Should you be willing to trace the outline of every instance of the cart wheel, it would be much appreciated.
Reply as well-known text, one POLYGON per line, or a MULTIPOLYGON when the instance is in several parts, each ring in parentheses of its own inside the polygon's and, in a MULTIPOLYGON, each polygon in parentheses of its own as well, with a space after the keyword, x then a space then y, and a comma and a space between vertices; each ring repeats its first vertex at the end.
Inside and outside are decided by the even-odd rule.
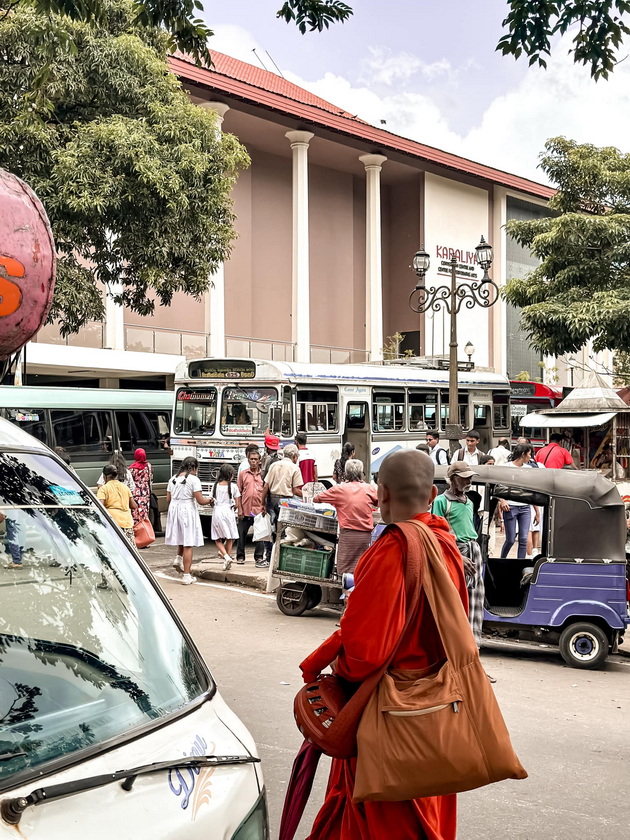
POLYGON ((277 596, 277 603, 278 607, 282 613, 288 616, 298 616, 304 613, 309 607, 309 597, 307 591, 307 585, 302 583, 293 583, 283 585, 278 589, 277 596))
POLYGON ((319 585, 313 584, 306 584, 306 592, 308 599, 308 604, 307 609, 313 609, 318 606, 322 599, 322 589, 319 585))
POLYGON ((601 667, 607 658, 610 643, 604 631, 595 624, 585 622, 571 624, 565 628, 560 637, 559 648, 562 656, 566 663, 573 667, 583 669, 596 669, 601 667))

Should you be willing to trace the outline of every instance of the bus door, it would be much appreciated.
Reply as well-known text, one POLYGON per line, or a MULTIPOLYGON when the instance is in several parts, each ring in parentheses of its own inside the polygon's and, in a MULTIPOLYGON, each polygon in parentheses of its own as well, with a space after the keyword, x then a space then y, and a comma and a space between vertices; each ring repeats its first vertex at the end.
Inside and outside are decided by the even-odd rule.
POLYGON ((352 401, 347 403, 346 410, 345 426, 343 436, 343 443, 351 443, 355 448, 355 457, 363 462, 366 479, 370 480, 371 448, 371 438, 369 412, 369 406, 367 401, 352 401))

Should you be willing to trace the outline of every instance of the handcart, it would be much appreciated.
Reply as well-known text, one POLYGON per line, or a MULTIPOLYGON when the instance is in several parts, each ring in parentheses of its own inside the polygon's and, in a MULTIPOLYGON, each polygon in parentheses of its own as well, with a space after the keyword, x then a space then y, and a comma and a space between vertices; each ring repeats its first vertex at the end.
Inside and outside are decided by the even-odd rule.
POLYGON ((338 525, 337 519, 332 509, 324 513, 317 511, 310 505, 293 503, 291 507, 281 504, 275 544, 273 550, 268 582, 268 590, 276 589, 277 606, 287 616, 298 616, 320 604, 339 609, 343 606, 343 580, 336 574, 335 565, 338 525), (292 526, 303 529, 312 541, 322 541, 318 548, 307 548, 282 543, 286 536, 287 529, 292 526))

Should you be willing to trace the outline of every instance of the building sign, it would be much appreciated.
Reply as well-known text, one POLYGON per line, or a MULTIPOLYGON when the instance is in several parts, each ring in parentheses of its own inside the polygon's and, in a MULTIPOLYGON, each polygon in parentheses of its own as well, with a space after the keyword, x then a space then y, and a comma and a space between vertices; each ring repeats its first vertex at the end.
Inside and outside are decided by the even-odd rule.
POLYGON ((456 249, 443 245, 436 245, 436 256, 439 261, 437 265, 437 273, 440 275, 446 275, 451 276, 452 266, 451 260, 457 260, 456 271, 456 277, 466 280, 473 281, 478 280, 477 269, 477 262, 475 250, 471 250, 456 249))
POLYGON ((221 380, 254 379, 256 375, 256 365, 254 361, 233 360, 225 359, 221 360, 217 359, 210 359, 193 362, 189 365, 189 374, 191 378, 217 379, 221 380))

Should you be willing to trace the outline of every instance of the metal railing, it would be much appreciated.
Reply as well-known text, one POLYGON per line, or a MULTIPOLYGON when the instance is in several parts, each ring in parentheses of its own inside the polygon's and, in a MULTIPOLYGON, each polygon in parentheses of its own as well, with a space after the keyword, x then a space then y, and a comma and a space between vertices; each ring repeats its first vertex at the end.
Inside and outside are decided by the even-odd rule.
MULTIPOLYGON (((191 331, 184 332, 174 329, 153 327, 141 325, 124 325, 124 346, 127 351, 183 356, 187 358, 203 358, 210 356, 210 338, 206 333, 191 331)), ((295 347, 291 342, 249 338, 240 336, 226 336, 225 349, 227 357, 257 358, 262 360, 291 362, 295 360, 295 347)), ((76 347, 105 348, 105 328, 103 322, 89 322, 77 332, 66 337, 61 336, 58 322, 43 327, 32 341, 76 347)), ((361 349, 311 345, 310 363, 328 364, 333 363, 362 363, 368 361, 368 351, 361 349)))
POLYGON ((60 332, 60 327, 58 322, 47 324, 39 330, 32 340, 33 342, 76 347, 85 347, 99 349, 104 348, 104 323, 100 322, 90 322, 80 328, 78 332, 64 337, 60 332))
POLYGON ((156 329, 149 326, 125 325, 125 350, 133 352, 144 352, 183 356, 187 358, 203 358, 209 356, 209 336, 204 333, 190 331, 186 332, 165 328, 156 329))

